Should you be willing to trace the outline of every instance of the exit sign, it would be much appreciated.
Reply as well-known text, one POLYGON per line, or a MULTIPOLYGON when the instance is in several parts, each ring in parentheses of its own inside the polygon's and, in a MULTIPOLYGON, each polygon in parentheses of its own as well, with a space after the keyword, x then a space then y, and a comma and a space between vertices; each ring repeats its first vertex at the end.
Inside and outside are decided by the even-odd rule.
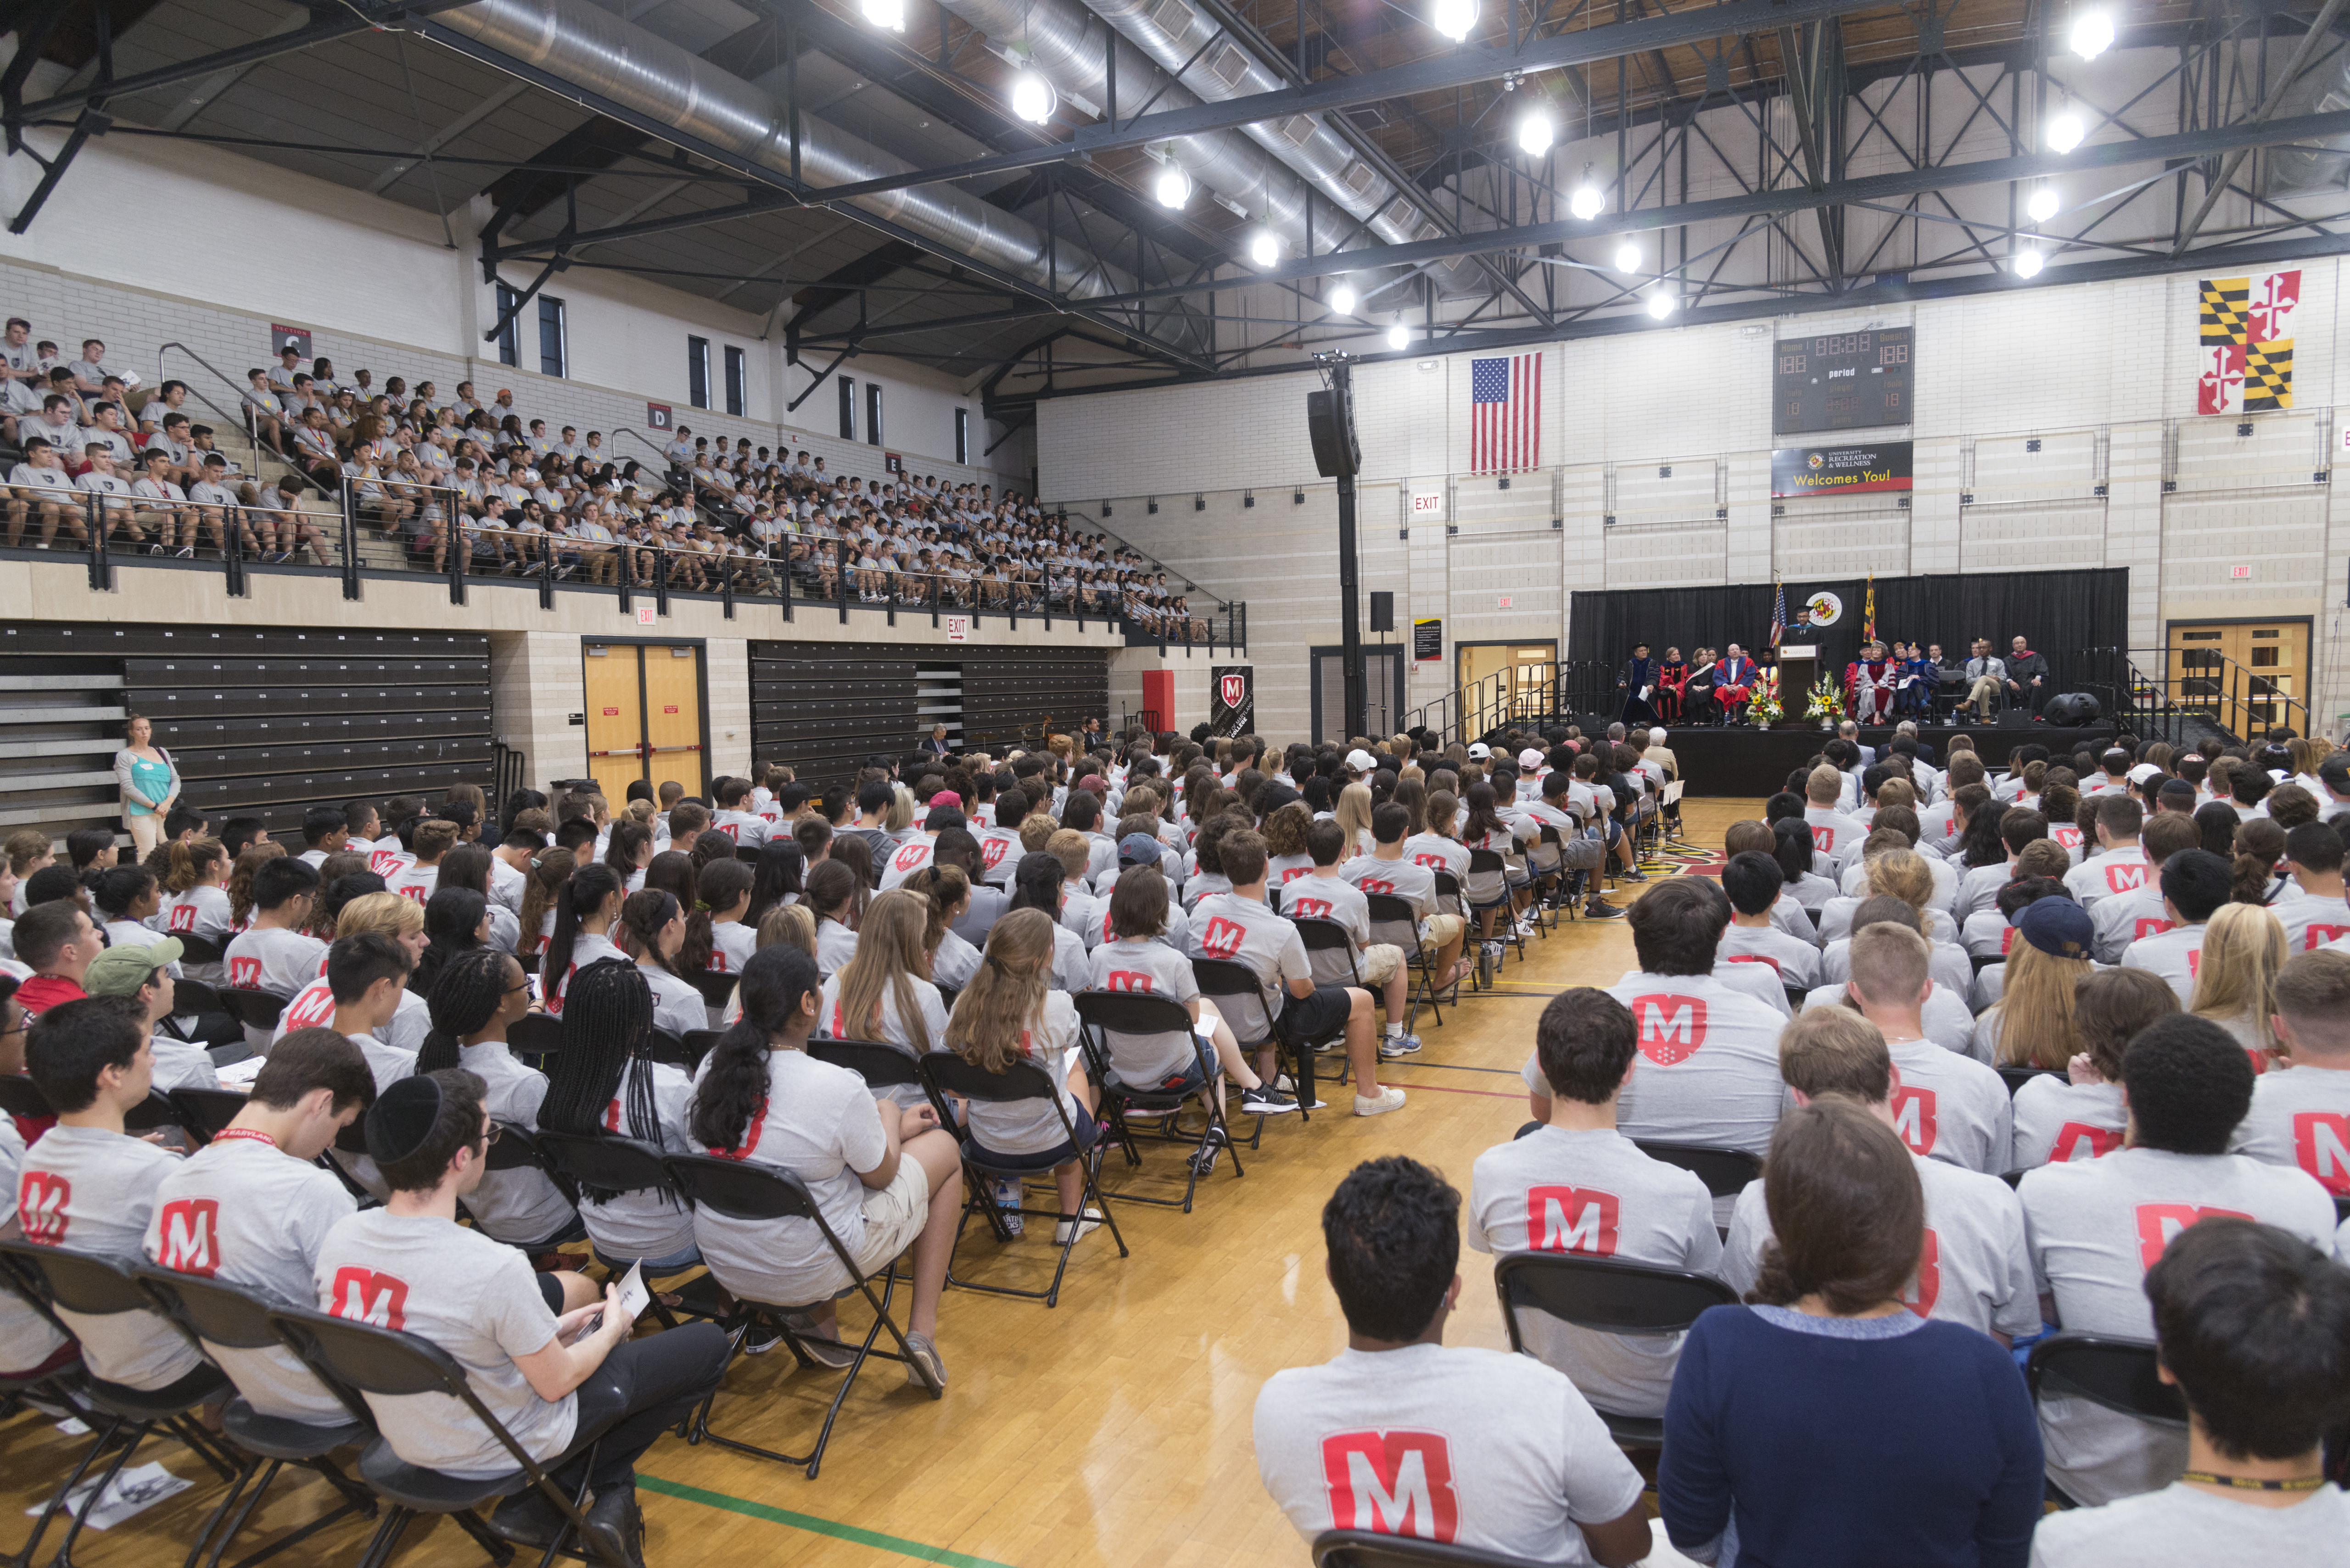
POLYGON ((1513 607, 1513 597, 1509 595, 1498 596, 1497 604, 1497 608, 1507 609, 1513 607))
POLYGON ((2235 565, 2230 567, 2230 576, 2232 579, 2248 579, 2251 574, 2251 567, 2248 565, 2235 565))

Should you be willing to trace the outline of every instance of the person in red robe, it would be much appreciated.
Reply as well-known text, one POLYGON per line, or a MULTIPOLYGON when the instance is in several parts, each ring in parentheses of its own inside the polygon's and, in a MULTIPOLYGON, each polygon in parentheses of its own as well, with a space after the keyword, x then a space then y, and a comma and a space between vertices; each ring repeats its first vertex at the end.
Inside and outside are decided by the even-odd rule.
POLYGON ((1729 644, 1715 670, 1715 698, 1721 707, 1726 720, 1736 714, 1750 698, 1760 672, 1754 661, 1745 655, 1741 645, 1729 644))
POLYGON ((1899 674, 1899 667, 1888 659, 1884 643, 1872 641, 1861 649, 1861 658, 1847 668, 1846 713, 1855 722, 1881 724, 1888 722, 1899 674))
POLYGON ((1657 672, 1658 681, 1652 703, 1659 718, 1669 725, 1679 725, 1683 717, 1682 687, 1689 676, 1689 668, 1677 647, 1669 647, 1657 672))

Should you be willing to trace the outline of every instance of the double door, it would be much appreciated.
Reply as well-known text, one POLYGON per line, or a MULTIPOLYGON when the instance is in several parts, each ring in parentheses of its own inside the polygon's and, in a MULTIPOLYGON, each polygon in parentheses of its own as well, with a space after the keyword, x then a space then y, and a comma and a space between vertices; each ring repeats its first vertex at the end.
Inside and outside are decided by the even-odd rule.
POLYGON ((582 648, 588 773, 617 808, 629 784, 641 779, 656 786, 670 780, 682 784, 686 794, 705 799, 707 744, 704 717, 702 649, 699 645, 588 641, 582 648))
POLYGON ((2215 622, 2169 622, 2168 637, 2171 687, 2178 707, 2202 714, 2232 735, 2250 741, 2276 727, 2309 733, 2306 689, 2311 623, 2306 619, 2215 622))

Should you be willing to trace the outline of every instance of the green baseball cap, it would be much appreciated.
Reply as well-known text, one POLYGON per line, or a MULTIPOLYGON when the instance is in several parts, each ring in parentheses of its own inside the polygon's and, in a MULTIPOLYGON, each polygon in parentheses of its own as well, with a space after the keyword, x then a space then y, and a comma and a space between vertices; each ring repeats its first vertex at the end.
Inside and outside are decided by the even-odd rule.
POLYGON ((88 966, 83 981, 83 990, 91 996, 133 995, 147 983, 155 971, 180 960, 184 947, 177 939, 167 938, 158 942, 145 945, 120 943, 104 950, 88 966))

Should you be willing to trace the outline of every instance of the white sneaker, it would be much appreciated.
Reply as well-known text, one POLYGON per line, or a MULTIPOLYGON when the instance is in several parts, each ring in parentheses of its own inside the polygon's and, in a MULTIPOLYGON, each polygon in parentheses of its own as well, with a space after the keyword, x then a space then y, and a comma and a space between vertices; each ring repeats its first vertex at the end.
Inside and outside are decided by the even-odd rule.
POLYGON ((1102 1218, 1100 1211, 1089 1209, 1085 1210, 1083 1218, 1076 1221, 1065 1220, 1056 1222, 1055 1233, 1055 1245, 1068 1245, 1075 1240, 1080 1240, 1099 1227, 1102 1218), (1074 1225, 1075 1231, 1074 1238, 1071 1233, 1074 1225))
POLYGON ((1358 1116, 1372 1116, 1398 1109, 1405 1104, 1406 1096, 1403 1091, 1392 1085, 1384 1087, 1379 1096, 1372 1098, 1357 1094, 1354 1098, 1354 1112, 1358 1116))

